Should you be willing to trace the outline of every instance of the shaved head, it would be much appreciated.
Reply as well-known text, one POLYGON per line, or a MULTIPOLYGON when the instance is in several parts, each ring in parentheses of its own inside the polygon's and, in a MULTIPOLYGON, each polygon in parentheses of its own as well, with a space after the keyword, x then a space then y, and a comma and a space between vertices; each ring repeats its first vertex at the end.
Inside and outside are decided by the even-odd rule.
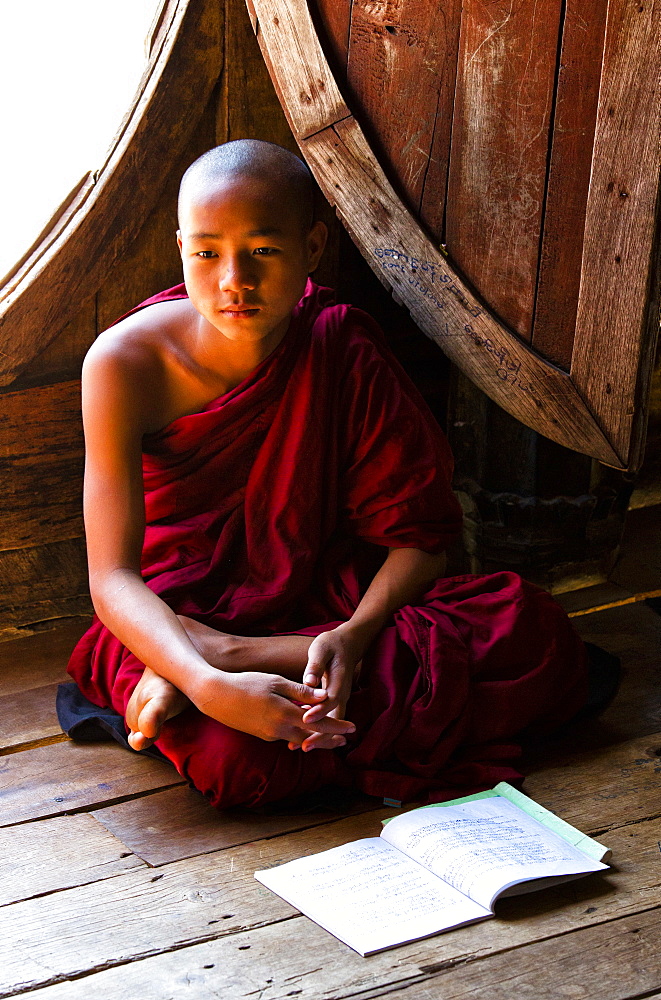
POLYGON ((226 143, 209 150, 197 159, 186 171, 181 182, 178 208, 180 226, 187 206, 192 202, 205 199, 215 188, 234 180, 256 180, 266 185, 274 197, 287 202, 293 212, 300 217, 302 227, 307 231, 313 223, 314 211, 314 183, 311 172, 305 163, 291 152, 275 144, 255 139, 243 139, 226 143))

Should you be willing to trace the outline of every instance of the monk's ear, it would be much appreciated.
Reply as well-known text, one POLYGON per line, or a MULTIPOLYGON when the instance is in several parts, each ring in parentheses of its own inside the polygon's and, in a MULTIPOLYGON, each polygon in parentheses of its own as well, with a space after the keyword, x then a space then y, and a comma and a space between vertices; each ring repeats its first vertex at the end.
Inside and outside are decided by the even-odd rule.
POLYGON ((177 229, 176 235, 177 245, 178 245, 180 256, 182 252, 183 241, 182 240, 181 231, 177 229))
POLYGON ((308 273, 312 273, 317 267, 324 250, 328 236, 328 229, 324 222, 319 220, 313 224, 307 236, 308 253, 308 273))

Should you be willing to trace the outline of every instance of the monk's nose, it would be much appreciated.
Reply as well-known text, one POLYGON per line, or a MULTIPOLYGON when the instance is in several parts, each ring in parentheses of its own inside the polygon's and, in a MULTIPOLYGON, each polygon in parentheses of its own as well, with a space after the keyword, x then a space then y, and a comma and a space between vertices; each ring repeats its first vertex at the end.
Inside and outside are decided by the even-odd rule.
POLYGON ((220 279, 221 290, 236 291, 240 291, 247 288, 251 289, 255 287, 256 283, 256 276, 251 258, 246 259, 243 257, 238 256, 227 259, 223 272, 220 279))

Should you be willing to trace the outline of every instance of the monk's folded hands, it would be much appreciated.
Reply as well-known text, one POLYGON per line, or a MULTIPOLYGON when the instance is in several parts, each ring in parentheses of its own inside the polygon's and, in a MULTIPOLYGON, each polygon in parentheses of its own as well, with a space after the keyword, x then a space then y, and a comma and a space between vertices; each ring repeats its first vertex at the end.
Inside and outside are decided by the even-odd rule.
POLYGON ((352 723, 327 716, 304 723, 303 718, 310 706, 316 706, 328 698, 327 692, 277 675, 254 672, 230 673, 215 671, 214 675, 206 677, 193 699, 198 709, 208 716, 233 728, 268 741, 283 740, 300 744, 312 733, 326 734, 331 737, 342 737, 356 728, 352 723))

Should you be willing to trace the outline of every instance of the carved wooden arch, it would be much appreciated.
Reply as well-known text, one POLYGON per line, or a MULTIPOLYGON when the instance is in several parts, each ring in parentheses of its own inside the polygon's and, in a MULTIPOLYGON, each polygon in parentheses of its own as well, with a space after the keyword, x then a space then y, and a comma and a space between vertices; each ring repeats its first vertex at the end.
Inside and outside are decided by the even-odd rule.
POLYGON ((612 60, 601 78, 575 335, 569 373, 553 365, 507 328, 471 290, 395 193, 338 86, 316 33, 306 0, 247 0, 251 21, 292 130, 318 182, 366 259, 419 325, 469 377, 497 403, 531 428, 563 445, 621 469, 638 465, 644 433, 645 408, 657 329, 658 273, 655 262, 659 106, 658 93, 658 2, 631 4, 626 0, 609 0, 605 44, 612 60), (625 162, 628 175, 616 191, 611 180, 625 162))
POLYGON ((0 292, 0 386, 10 385, 31 360, 38 355, 79 311, 82 303, 97 292, 114 260, 127 248, 156 204, 172 167, 182 154, 204 110, 222 69, 223 9, 218 0, 164 0, 151 32, 149 60, 136 95, 102 167, 86 175, 63 203, 36 242, 4 280, 0 292))

